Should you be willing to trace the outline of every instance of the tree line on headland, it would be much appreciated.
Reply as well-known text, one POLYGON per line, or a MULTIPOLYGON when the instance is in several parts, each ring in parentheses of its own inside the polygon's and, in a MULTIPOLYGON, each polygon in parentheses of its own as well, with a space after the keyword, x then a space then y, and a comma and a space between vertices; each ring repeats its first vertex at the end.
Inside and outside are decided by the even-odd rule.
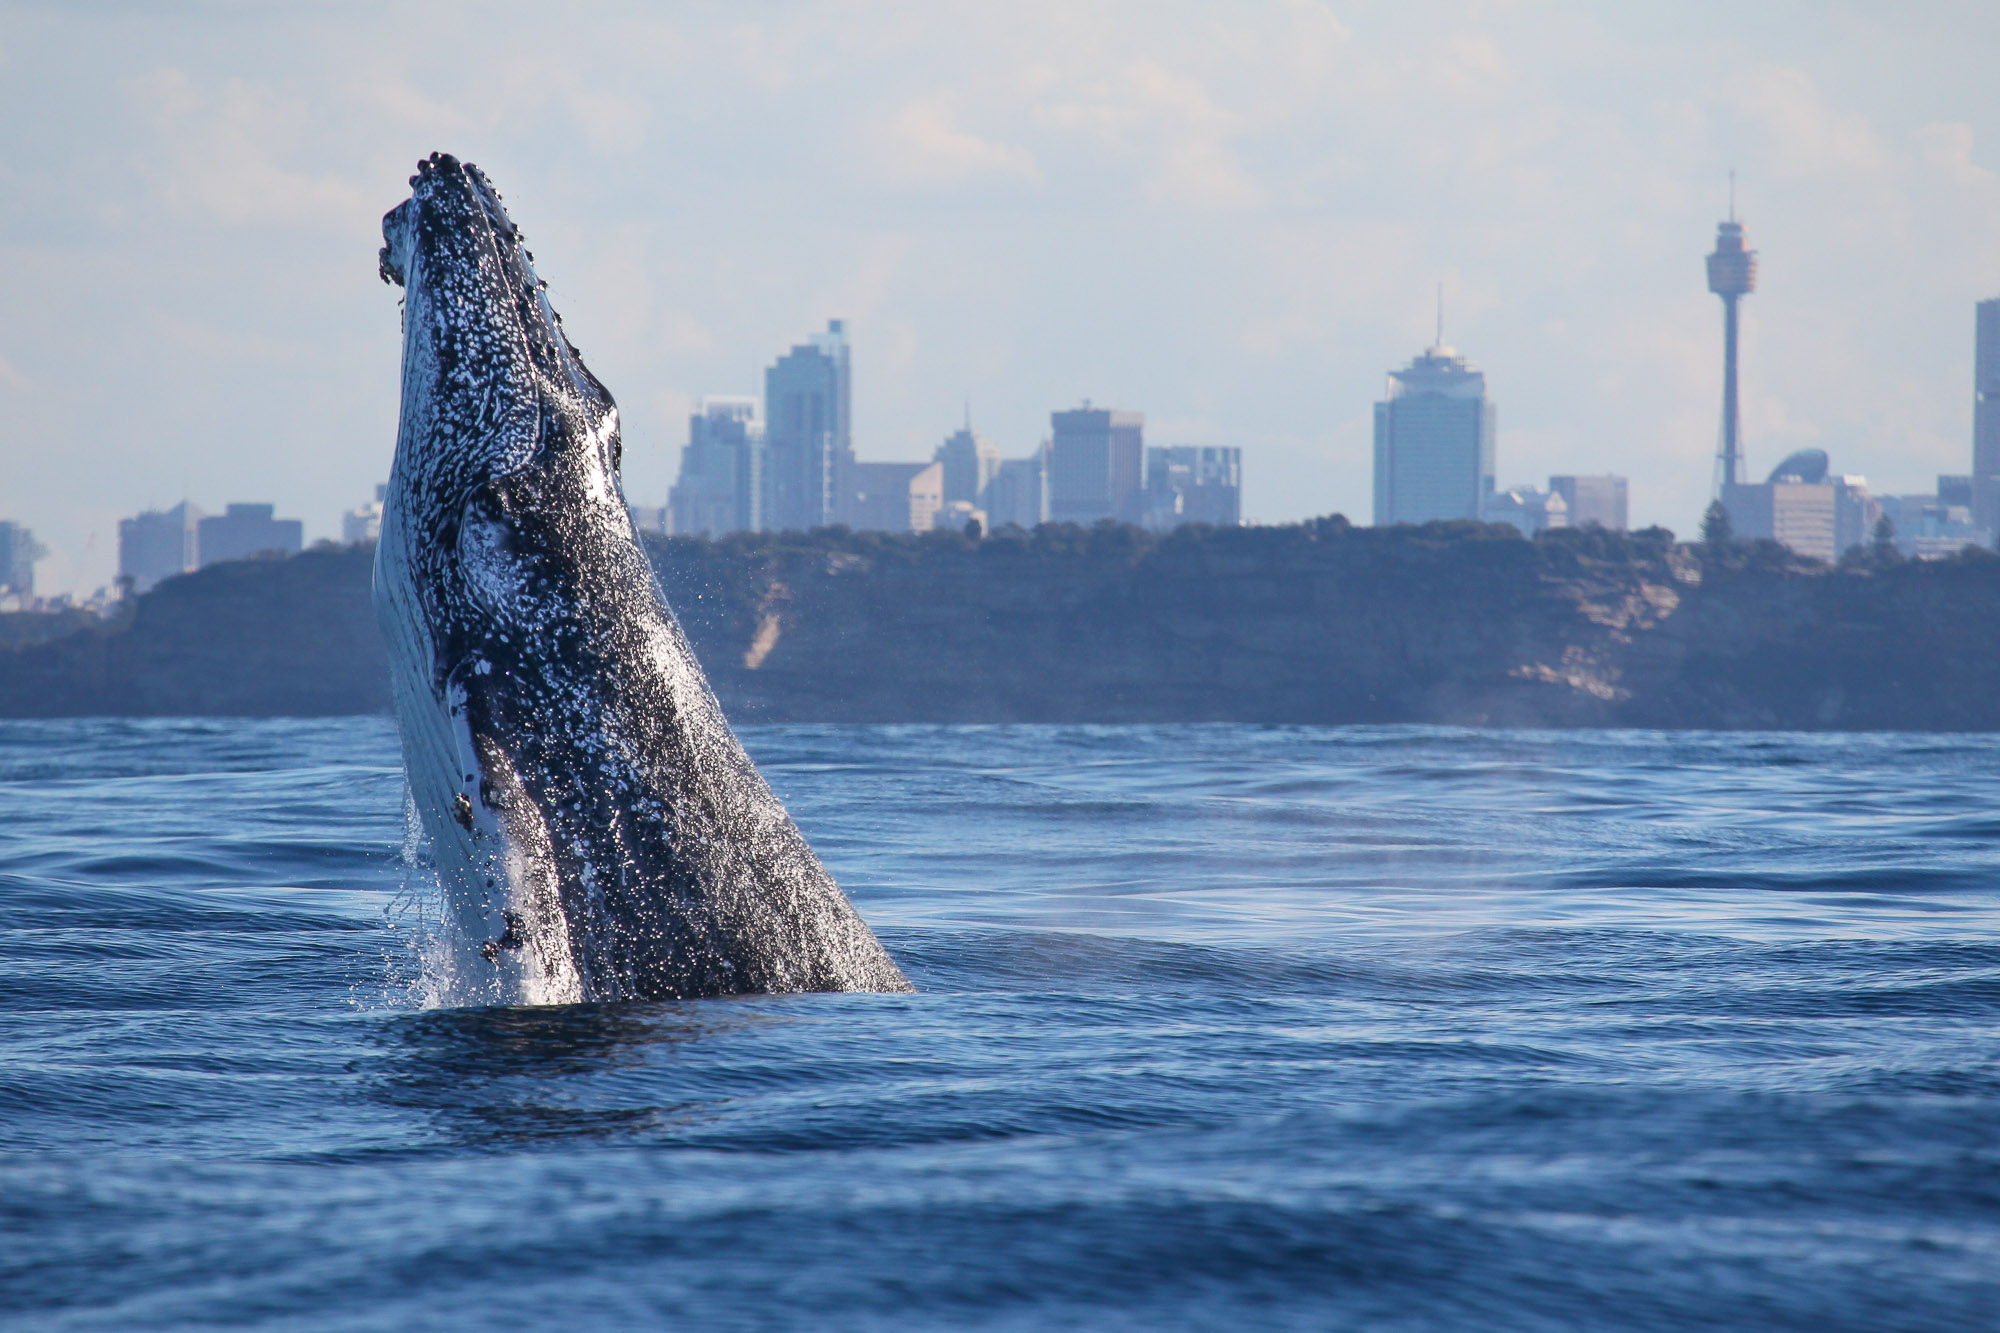
MULTIPOLYGON (((1160 535, 1114 523, 913 535, 831 530, 646 540, 665 591, 728 713, 735 721, 1434 723, 1484 726, 2000 730, 2000 557, 1975 549, 1941 561, 1905 562, 1883 547, 1858 548, 1832 569, 1767 541, 1678 543, 1669 531, 1556 530, 1525 540, 1513 528, 1467 522, 1361 529, 1336 516, 1283 527, 1181 528, 1160 535)), ((371 547, 218 564, 162 583, 109 622, 52 626, 53 638, 0 624, 0 716, 173 715, 333 715, 387 710, 386 666, 369 603, 371 547)))

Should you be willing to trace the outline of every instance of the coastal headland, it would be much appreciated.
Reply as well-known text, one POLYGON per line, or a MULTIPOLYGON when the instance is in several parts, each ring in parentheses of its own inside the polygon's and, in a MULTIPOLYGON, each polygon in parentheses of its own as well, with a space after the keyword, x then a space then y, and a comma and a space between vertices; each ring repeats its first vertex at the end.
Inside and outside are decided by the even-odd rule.
MULTIPOLYGON (((1918 730, 2000 730, 2000 558, 1976 548, 1942 561, 1855 556, 1832 568, 1771 543, 1683 544, 1664 531, 1555 530, 1527 540, 1508 527, 1463 523, 1358 529, 1337 516, 1295 525, 1149 532, 1110 523, 989 534, 743 533, 715 540, 648 538, 663 586, 729 716, 737 721, 1426 723, 1476 726, 1918 730)), ((222 563, 162 582, 109 621, 0 628, 0 716, 323 716, 387 711, 386 664, 369 602, 371 546, 222 563)))

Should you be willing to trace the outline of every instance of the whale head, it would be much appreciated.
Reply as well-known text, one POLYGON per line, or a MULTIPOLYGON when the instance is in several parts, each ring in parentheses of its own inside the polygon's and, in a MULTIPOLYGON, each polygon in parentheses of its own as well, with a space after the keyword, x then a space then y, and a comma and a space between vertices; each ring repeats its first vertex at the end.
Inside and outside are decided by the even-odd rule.
POLYGON ((409 198, 385 215, 379 267, 384 280, 404 287, 404 413, 396 452, 405 499, 424 512, 407 517, 448 527, 474 490, 535 463, 581 453, 615 485, 620 451, 617 412, 612 397, 567 339, 522 235, 482 171, 447 154, 435 153, 418 164, 409 198))

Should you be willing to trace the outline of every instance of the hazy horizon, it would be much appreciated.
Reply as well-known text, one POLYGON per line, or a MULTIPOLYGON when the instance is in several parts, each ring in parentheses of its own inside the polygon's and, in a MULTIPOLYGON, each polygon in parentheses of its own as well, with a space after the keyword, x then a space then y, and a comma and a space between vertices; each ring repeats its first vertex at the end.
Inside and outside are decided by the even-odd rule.
POLYGON ((358 4, 331 11, 231 2, 182 9, 0 4, 0 219, 16 314, 0 336, 5 475, 0 517, 25 522, 50 548, 37 588, 85 593, 114 575, 117 518, 177 502, 270 501, 320 539, 387 474, 398 406, 397 294, 375 275, 380 222, 421 154, 443 148, 486 167, 524 229, 573 339, 621 403, 632 502, 664 504, 692 407, 704 395, 757 394, 766 364, 837 316, 854 342, 855 447, 867 459, 924 459, 965 414, 1008 456, 1024 455, 1078 399, 1146 412, 1148 442, 1241 445, 1249 520, 1370 515, 1370 414, 1387 374, 1431 342, 1437 282, 1445 283, 1446 339, 1484 371, 1499 411, 1499 484, 1605 470, 1630 476, 1632 521, 1692 532, 1708 496, 1719 415, 1721 314, 1702 277, 1732 168, 1761 283, 1745 304, 1744 419, 1750 475, 1809 445, 1884 493, 1920 491, 1970 463, 1973 302, 2000 293, 2000 102, 1988 90, 2000 14, 1978 6, 1662 6, 1605 14, 1578 4, 1328 5, 780 5, 595 6, 549 21, 546 7, 358 4))

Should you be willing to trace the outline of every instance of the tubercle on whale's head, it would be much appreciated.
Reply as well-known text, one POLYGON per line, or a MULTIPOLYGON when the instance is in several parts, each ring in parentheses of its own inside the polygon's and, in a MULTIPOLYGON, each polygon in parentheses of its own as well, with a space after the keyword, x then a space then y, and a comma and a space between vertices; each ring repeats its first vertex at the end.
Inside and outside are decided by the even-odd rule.
POLYGON ((397 470, 422 481, 428 495, 448 509, 457 504, 469 486, 511 472, 533 457, 609 439, 609 463, 616 474, 616 405, 565 335, 521 234, 483 171, 449 154, 435 152, 419 163, 408 198, 384 215, 378 265, 384 280, 404 287, 405 385, 397 470))
POLYGON ((508 215, 496 190, 476 165, 438 151, 417 163, 417 173, 409 178, 412 195, 383 216, 383 244, 377 260, 383 281, 408 288, 415 284, 474 283, 486 289, 482 295, 521 298, 541 289, 520 231, 508 215))

